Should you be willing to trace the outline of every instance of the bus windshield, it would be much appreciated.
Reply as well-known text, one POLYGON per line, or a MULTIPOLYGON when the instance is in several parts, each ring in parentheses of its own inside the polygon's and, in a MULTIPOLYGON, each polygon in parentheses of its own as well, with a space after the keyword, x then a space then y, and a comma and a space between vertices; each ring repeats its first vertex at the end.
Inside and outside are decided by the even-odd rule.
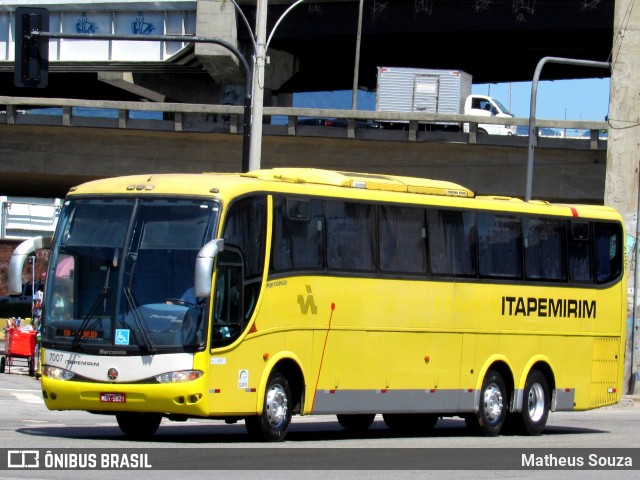
POLYGON ((89 352, 97 348, 115 347, 123 354, 144 354, 196 350, 205 344, 205 313, 208 306, 206 300, 196 298, 194 291, 194 271, 197 252, 212 236, 218 217, 219 207, 215 202, 187 199, 77 199, 66 202, 62 212, 49 266, 42 337, 44 345, 65 350, 89 352))

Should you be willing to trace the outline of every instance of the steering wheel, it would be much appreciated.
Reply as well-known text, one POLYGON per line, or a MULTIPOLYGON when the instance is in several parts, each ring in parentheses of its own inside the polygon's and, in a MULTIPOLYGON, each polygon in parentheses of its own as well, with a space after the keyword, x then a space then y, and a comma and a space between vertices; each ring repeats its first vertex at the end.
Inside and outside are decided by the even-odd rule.
POLYGON ((196 303, 186 301, 182 299, 176 298, 168 298, 163 302, 166 304, 172 304, 182 306, 189 308, 197 309, 198 307, 196 303))

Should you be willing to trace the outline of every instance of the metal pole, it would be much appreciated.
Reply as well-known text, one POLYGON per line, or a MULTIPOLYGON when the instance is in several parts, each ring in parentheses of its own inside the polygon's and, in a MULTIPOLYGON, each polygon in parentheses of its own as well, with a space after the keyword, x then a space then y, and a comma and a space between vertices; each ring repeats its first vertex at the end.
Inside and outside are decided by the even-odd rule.
POLYGON ((537 136, 535 133, 535 120, 536 108, 537 90, 540 74, 543 67, 546 63, 557 63, 582 66, 604 68, 611 68, 610 62, 600 62, 584 60, 555 57, 545 57, 538 62, 534 75, 532 83, 530 105, 529 126, 527 171, 526 180, 525 201, 530 201, 532 193, 533 164, 534 158, 534 150, 537 143, 537 136))
POLYGON ((363 12, 363 0, 359 0, 359 5, 358 22, 356 44, 355 56, 354 69, 353 86, 352 99, 352 110, 357 110, 357 98, 359 78, 360 51, 361 45, 362 26, 363 12))
POLYGON ((256 43, 257 47, 253 61, 253 86, 252 99, 253 101, 251 129, 250 151, 248 171, 260 169, 261 161, 262 133, 262 128, 264 105, 264 85, 266 58, 266 34, 267 12, 267 0, 258 0, 257 4, 256 19, 256 43))
POLYGON ((254 60, 253 89, 252 100, 253 98, 253 113, 251 127, 251 142, 249 162, 249 170, 257 170, 261 168, 262 134, 262 127, 264 107, 264 81, 265 77, 266 53, 275 31, 286 15, 295 7, 306 0, 299 0, 289 6, 276 22, 268 38, 266 37, 267 15, 267 0, 257 0, 256 23, 256 48, 254 60))

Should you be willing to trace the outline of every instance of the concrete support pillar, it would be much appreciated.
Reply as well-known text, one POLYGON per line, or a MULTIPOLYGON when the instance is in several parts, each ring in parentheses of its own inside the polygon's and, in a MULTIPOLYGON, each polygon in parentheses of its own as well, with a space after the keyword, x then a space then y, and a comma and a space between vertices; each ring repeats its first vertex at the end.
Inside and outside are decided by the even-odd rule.
MULTIPOLYGON (((236 12, 231 3, 220 0, 197 0, 196 35, 203 37, 215 37, 223 40, 237 47, 237 33, 236 12)), ((195 47, 195 52, 200 61, 217 83, 244 84, 244 76, 241 72, 237 60, 233 54, 222 46, 210 44, 198 43, 195 47)))
POLYGON ((638 362, 638 313, 634 314, 634 300, 637 305, 638 295, 634 295, 638 246, 637 229, 640 156, 640 82, 638 76, 640 72, 640 4, 631 0, 616 0, 615 9, 610 100, 607 162, 605 188, 605 204, 615 208, 624 216, 627 232, 627 243, 634 246, 628 258, 629 272, 629 301, 625 374, 625 380, 629 380, 629 391, 637 390, 640 385, 638 362))

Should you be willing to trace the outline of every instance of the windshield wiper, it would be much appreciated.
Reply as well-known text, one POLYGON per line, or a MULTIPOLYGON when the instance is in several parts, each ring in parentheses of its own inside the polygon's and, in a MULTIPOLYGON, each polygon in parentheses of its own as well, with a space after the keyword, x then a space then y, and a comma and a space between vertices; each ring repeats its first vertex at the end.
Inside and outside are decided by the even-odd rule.
POLYGON ((84 337, 84 333, 90 321, 93 317, 99 305, 102 300, 106 300, 110 292, 110 288, 107 286, 103 286, 100 290, 99 294, 96 300, 91 307, 87 315, 83 320, 79 328, 75 331, 74 338, 72 345, 72 350, 77 351, 81 345, 84 337))
POLYGON ((150 355, 151 354, 155 354, 155 350, 152 342, 149 336, 143 320, 138 310, 130 288, 126 286, 123 290, 126 300, 139 331, 143 342, 150 355))

